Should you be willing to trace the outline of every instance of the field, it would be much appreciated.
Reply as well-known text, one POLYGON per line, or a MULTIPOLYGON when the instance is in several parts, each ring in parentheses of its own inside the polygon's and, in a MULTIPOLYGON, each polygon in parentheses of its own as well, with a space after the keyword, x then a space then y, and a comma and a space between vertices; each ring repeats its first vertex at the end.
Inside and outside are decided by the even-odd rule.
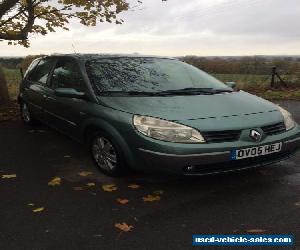
POLYGON ((8 69, 4 68, 4 73, 7 81, 9 92, 11 99, 15 100, 17 97, 19 88, 19 84, 21 80, 21 76, 19 70, 15 69, 8 69))
MULTIPOLYGON (((239 74, 214 74, 215 77, 224 82, 236 82, 238 87, 238 88, 248 90, 246 89, 251 89, 256 87, 263 88, 267 88, 270 86, 271 80, 271 75, 259 75, 243 74, 245 75, 239 74)), ((284 75, 280 76, 290 85, 288 86, 300 86, 300 76, 294 75, 284 75)))
MULTIPOLYGON (((300 83, 299 76, 295 75, 283 75, 282 78, 289 83, 290 86, 297 87, 297 89, 288 90, 270 91, 265 90, 270 86, 271 76, 269 75, 233 74, 214 74, 215 77, 224 82, 237 82, 237 88, 252 92, 256 94, 260 95, 268 99, 295 99, 300 100, 300 89, 299 91, 300 83)), ((18 94, 19 85, 21 78, 19 70, 15 69, 3 69, 7 80, 9 89, 9 93, 12 99, 16 99, 18 94)))

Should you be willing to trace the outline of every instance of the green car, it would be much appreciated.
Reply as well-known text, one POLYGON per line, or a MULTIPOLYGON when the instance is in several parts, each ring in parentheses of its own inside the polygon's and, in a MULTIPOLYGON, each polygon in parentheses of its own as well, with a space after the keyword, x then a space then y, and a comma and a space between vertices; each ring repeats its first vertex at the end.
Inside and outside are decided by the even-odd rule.
POLYGON ((226 85, 199 69, 173 58, 118 55, 88 55, 73 54, 48 56, 34 60, 25 74, 20 90, 19 101, 23 120, 27 125, 40 121, 58 130, 87 145, 98 168, 107 175, 116 176, 122 174, 129 168, 146 171, 158 171, 186 175, 200 175, 240 170, 269 164, 283 160, 294 154, 300 146, 300 127, 294 121, 290 113, 277 105, 243 91, 234 91, 232 83, 226 85))

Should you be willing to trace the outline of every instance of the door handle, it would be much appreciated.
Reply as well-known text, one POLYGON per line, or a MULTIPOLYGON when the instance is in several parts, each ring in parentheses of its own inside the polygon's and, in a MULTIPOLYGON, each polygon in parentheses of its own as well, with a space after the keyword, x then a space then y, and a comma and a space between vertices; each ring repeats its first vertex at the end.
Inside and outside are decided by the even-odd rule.
POLYGON ((44 94, 43 97, 43 98, 47 100, 51 100, 56 101, 56 98, 54 98, 44 94))
POLYGON ((51 97, 47 96, 47 98, 45 99, 55 101, 58 99, 51 97))

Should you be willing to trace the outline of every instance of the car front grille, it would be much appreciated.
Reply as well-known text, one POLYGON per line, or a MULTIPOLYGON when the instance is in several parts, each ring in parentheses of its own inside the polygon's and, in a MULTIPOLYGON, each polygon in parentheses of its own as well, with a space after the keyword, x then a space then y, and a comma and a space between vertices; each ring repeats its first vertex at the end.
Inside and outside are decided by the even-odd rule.
POLYGON ((220 131, 206 132, 202 132, 202 134, 204 137, 207 143, 213 143, 230 142, 235 141, 239 139, 241 132, 241 130, 235 130, 233 131, 220 131))
POLYGON ((274 135, 282 133, 286 131, 286 128, 284 122, 280 122, 282 123, 278 123, 262 127, 262 131, 263 130, 265 134, 270 135, 274 135))
MULTIPOLYGON (((214 143, 231 142, 236 141, 239 139, 241 134, 241 130, 230 130, 226 131, 217 131, 201 132, 207 143, 214 143)), ((279 122, 281 123, 278 123, 262 127, 260 128, 263 130, 265 134, 269 136, 278 134, 282 133, 286 131, 286 128, 284 122, 279 122)))

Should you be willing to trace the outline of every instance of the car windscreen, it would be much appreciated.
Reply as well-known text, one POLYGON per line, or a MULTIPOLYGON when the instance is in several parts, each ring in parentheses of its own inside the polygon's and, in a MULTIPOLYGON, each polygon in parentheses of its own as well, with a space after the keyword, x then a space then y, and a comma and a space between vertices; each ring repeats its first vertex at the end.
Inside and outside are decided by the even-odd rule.
POLYGON ((229 89, 226 85, 208 74, 195 67, 180 61, 171 59, 151 58, 105 58, 101 59, 94 59, 86 62, 86 70, 91 82, 96 88, 99 94, 102 92, 129 92, 133 91, 146 92, 158 92, 191 88, 202 88, 225 89, 229 89))

